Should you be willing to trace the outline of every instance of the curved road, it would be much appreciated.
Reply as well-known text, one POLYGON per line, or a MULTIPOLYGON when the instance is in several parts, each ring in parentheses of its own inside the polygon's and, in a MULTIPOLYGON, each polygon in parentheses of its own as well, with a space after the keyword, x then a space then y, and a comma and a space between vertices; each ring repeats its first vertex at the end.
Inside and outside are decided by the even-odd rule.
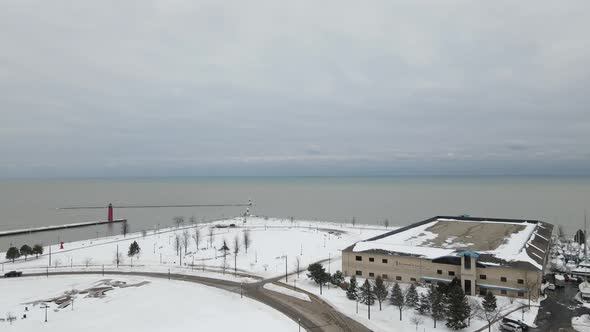
MULTIPOLYGON (((126 275, 179 280, 201 284, 237 293, 243 292, 244 296, 254 299, 275 309, 284 314, 296 322, 300 322, 302 328, 310 332, 371 332, 368 328, 340 313, 327 303, 311 293, 298 289, 297 291, 306 293, 310 298, 312 302, 303 301, 293 297, 264 289, 263 285, 268 282, 272 282, 278 279, 276 278, 250 284, 241 284, 237 282, 190 275, 147 272, 104 271, 104 275, 126 275)), ((78 272, 50 272, 49 275, 102 275, 102 271, 80 271, 78 272)), ((35 273, 22 276, 46 276, 48 273, 35 273)), ((293 288, 282 283, 282 287, 293 288)))

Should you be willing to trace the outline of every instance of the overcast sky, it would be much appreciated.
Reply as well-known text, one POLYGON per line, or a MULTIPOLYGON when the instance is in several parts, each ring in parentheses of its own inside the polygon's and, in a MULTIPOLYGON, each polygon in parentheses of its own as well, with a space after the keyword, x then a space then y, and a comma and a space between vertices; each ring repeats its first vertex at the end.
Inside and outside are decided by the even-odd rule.
POLYGON ((224 1, 172 0, 150 1, 62 1, 0 0, 0 177, 168 175, 362 175, 405 174, 576 174, 590 173, 590 1, 342 1, 224 1))

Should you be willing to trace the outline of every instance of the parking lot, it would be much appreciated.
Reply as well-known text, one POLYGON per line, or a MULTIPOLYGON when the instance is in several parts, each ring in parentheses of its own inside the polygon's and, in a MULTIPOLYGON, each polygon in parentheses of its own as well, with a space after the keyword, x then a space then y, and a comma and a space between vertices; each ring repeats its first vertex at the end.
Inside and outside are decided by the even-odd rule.
MULTIPOLYGON (((574 331, 571 326, 571 318, 585 314, 590 314, 590 309, 584 307, 573 298, 578 292, 578 284, 575 282, 568 282, 564 288, 556 288, 554 291, 546 290, 547 299, 542 302, 539 311, 536 322, 538 327, 532 331, 545 331, 556 332, 560 331, 565 332, 570 331, 574 331)), ((554 281, 552 276, 546 277, 550 282, 554 281)))

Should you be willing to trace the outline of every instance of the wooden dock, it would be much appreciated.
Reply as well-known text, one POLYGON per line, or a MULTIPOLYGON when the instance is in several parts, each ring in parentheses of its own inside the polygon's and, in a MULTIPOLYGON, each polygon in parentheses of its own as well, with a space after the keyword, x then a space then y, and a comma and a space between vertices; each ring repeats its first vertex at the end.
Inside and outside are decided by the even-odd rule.
POLYGON ((66 229, 83 227, 101 225, 116 223, 127 222, 127 219, 118 219, 111 221, 96 221, 76 223, 71 224, 59 225, 46 226, 34 228, 23 229, 0 231, 0 237, 36 233, 40 232, 66 229))

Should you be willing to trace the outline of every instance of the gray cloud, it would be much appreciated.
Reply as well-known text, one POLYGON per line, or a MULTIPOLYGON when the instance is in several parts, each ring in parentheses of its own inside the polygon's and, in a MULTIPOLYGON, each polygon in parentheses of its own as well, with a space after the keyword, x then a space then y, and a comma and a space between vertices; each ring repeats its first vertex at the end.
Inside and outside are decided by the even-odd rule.
POLYGON ((336 1, 279 3, 271 1, 165 1, 5 1, 0 4, 0 173, 6 176, 66 175, 263 174, 317 174, 474 173, 580 173, 590 162, 590 112, 586 111, 590 100, 590 43, 585 35, 590 28, 586 15, 590 7, 587 1, 572 1, 566 6, 535 1, 453 2, 378 1, 372 2, 336 1))

